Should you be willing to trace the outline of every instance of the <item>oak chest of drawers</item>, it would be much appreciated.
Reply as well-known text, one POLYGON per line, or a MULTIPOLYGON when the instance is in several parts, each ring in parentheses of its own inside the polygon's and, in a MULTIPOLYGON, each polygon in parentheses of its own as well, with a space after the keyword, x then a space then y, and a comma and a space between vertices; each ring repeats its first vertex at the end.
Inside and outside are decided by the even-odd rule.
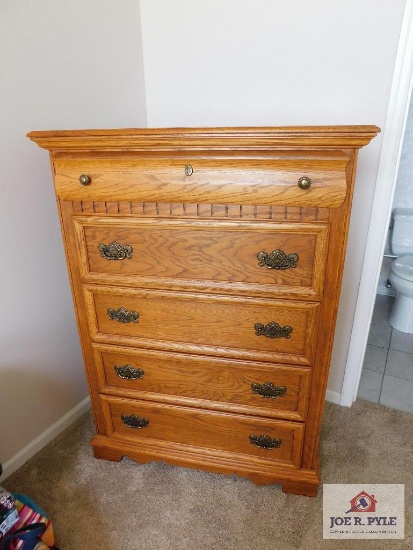
POLYGON ((317 449, 338 301, 358 149, 368 143, 379 130, 373 126, 338 127, 158 129, 33 132, 28 136, 50 153, 76 312, 97 432, 92 441, 95 457, 118 460, 125 455, 139 462, 154 460, 247 477, 255 483, 280 483, 284 491, 315 496, 319 481, 317 449))

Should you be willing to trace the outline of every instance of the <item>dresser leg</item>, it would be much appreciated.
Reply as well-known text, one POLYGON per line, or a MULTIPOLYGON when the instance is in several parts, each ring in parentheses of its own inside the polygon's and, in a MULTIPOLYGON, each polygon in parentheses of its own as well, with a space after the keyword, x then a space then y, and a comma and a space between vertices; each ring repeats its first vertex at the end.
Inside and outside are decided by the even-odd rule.
POLYGON ((282 490, 284 493, 288 493, 307 496, 312 497, 316 497, 317 495, 318 486, 310 483, 296 481, 283 481, 282 484, 282 490))
POLYGON ((95 458, 108 460, 115 461, 121 461, 121 460, 124 455, 125 454, 115 449, 101 448, 97 447, 93 447, 93 453, 95 458))
POLYGON ((90 442, 93 449, 94 458, 120 462, 124 456, 140 464, 144 464, 152 460, 156 460, 152 455, 144 452, 138 452, 133 448, 127 448, 112 442, 109 438, 101 435, 95 435, 90 442))

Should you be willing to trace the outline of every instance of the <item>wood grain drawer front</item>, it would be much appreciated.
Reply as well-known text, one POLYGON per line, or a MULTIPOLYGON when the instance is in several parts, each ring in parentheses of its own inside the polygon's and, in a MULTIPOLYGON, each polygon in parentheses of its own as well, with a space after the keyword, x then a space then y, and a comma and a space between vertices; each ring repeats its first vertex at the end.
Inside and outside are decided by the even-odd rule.
POLYGON ((328 241, 328 226, 323 224, 292 224, 179 222, 163 220, 139 221, 103 219, 97 222, 91 218, 84 219, 80 217, 75 222, 81 254, 83 276, 85 280, 125 284, 125 279, 130 284, 149 285, 164 284, 192 287, 201 286, 233 293, 251 287, 252 292, 291 297, 306 297, 315 299, 321 296, 323 284, 328 241))
POLYGON ((161 291, 125 290, 114 287, 84 286, 92 336, 93 340, 109 343, 124 343, 146 347, 198 353, 229 356, 275 362, 298 363, 310 366, 313 362, 315 349, 319 304, 310 302, 284 301, 257 299, 245 300, 241 298, 161 291), (267 336, 275 331, 280 337, 267 336), (125 316, 129 322, 121 322, 125 316))
POLYGON ((96 363, 98 367, 101 391, 128 397, 158 400, 162 398, 182 398, 183 404, 197 405, 197 401, 202 400, 205 407, 297 420, 304 420, 306 415, 310 375, 310 369, 304 368, 256 363, 252 366, 242 362, 216 358, 189 356, 181 354, 139 350, 133 352, 120 348, 114 352, 110 347, 102 347, 96 346, 96 363))
POLYGON ((331 207, 336 208, 342 204, 346 195, 346 167, 349 159, 345 154, 338 152, 332 157, 300 159, 293 155, 289 158, 242 159, 158 158, 109 158, 95 157, 75 158, 58 156, 54 158, 55 184, 57 193, 62 199, 79 200, 110 201, 183 202, 215 204, 247 204, 331 207), (311 178, 311 187, 307 189, 298 188, 298 181, 303 177, 311 178), (89 185, 82 185, 79 181, 80 175, 87 175, 90 179, 89 185))
POLYGON ((302 439, 304 430, 304 424, 216 412, 184 407, 131 400, 113 398, 101 396, 104 405, 107 430, 109 436, 125 438, 132 440, 142 439, 152 439, 199 447, 249 455, 265 460, 278 461, 298 468, 300 464, 302 439), (279 441, 279 447, 267 449, 258 446, 250 441, 250 436, 267 436, 269 444, 272 439, 275 446, 279 441), (147 426, 140 428, 131 427, 127 424, 144 424, 148 421, 147 426))

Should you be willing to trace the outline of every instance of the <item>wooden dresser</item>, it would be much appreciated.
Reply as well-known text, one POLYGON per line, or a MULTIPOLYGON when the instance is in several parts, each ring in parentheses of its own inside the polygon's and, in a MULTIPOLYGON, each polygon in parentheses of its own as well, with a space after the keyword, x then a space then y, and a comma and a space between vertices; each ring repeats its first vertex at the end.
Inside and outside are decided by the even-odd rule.
POLYGON ((320 481, 317 450, 338 302, 358 149, 369 143, 379 130, 376 126, 328 127, 156 129, 32 132, 28 136, 40 146, 49 150, 88 382, 97 432, 92 441, 95 457, 116 460, 126 455, 140 463, 159 459, 171 464, 243 476, 258 484, 278 482, 286 492, 315 496, 320 481))

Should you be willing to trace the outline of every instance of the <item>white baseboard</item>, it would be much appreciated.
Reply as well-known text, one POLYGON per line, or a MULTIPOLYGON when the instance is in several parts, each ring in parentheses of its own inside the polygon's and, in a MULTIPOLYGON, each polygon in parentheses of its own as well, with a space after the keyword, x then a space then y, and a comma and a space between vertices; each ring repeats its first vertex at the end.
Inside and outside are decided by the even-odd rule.
POLYGON ((1 479, 2 482, 24 464, 32 457, 57 436, 68 427, 82 415, 90 409, 90 397, 87 397, 71 410, 22 449, 3 465, 3 473, 1 479))
POLYGON ((341 393, 330 390, 327 389, 326 394, 326 401, 336 404, 340 404, 341 394, 341 393))

